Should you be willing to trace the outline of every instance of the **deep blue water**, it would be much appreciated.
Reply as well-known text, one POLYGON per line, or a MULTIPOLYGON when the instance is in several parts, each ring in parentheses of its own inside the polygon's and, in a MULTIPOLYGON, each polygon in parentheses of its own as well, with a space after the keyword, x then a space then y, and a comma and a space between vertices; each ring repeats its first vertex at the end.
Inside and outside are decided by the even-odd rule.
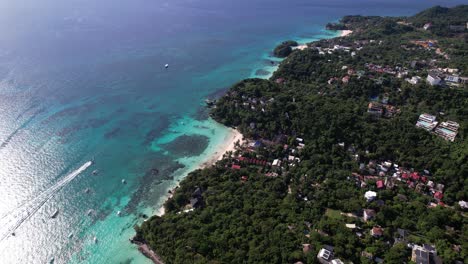
POLYGON ((269 70, 264 61, 277 43, 285 39, 305 40, 333 36, 333 32, 323 31, 324 24, 349 14, 394 15, 410 15, 435 4, 454 5, 465 1, 341 0, 316 1, 242 0, 234 1, 196 0, 189 1, 131 0, 74 0, 14 1, 0 0, 0 263, 45 263, 54 256, 57 263, 115 263, 122 262, 147 263, 127 241, 133 233, 132 226, 142 221, 140 213, 152 214, 158 209, 166 191, 221 143, 228 131, 208 119, 202 108, 204 98, 262 69, 269 70), (201 143, 189 145, 185 151, 173 151, 182 135, 204 135, 194 138, 201 143), (91 159, 95 163, 82 171, 77 169, 91 159), (57 208, 60 212, 54 220, 49 217, 57 208), (92 170, 99 170, 98 175, 92 175, 92 170))

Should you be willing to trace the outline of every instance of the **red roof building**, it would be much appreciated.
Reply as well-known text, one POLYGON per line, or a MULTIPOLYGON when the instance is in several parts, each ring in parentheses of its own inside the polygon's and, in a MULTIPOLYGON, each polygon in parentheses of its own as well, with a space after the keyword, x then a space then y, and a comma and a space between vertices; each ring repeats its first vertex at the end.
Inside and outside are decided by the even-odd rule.
POLYGON ((248 179, 248 177, 246 176, 242 176, 241 179, 242 182, 246 182, 248 179))
POLYGON ((242 166, 233 164, 231 168, 234 169, 238 170, 242 168, 240 167, 242 166))
POLYGON ((438 193, 437 191, 434 195, 434 199, 435 198, 439 200, 441 200, 443 197, 443 193, 438 191, 438 193))
POLYGON ((378 189, 380 189, 384 188, 384 181, 382 180, 380 180, 376 182, 376 185, 378 189))
POLYGON ((411 177, 414 181, 418 181, 420 178, 419 174, 417 172, 413 172, 411 175, 411 177))

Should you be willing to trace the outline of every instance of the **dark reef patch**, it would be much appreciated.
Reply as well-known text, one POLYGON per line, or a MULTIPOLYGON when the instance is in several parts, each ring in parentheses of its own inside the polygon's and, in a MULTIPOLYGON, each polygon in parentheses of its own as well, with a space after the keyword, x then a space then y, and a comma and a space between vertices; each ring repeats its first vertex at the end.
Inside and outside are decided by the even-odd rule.
POLYGON ((255 73, 257 76, 265 76, 270 74, 270 72, 262 69, 257 70, 255 73))
POLYGON ((155 153, 148 156, 141 166, 145 170, 144 175, 140 178, 137 191, 133 192, 131 199, 125 208, 125 213, 135 213, 140 203, 152 205, 157 202, 157 200, 161 195, 157 193, 153 194, 152 189, 164 181, 173 180, 173 173, 179 169, 184 168, 184 165, 172 159, 168 156, 159 153, 155 153))
POLYGON ((183 135, 170 142, 161 146, 172 154, 178 157, 197 156, 201 154, 207 147, 209 142, 209 138, 205 136, 201 135, 183 135))

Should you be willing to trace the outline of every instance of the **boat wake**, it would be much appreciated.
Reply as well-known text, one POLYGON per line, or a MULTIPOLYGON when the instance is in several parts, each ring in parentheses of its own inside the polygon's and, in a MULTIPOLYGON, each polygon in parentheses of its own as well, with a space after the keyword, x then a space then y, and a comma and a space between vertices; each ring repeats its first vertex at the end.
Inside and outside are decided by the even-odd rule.
POLYGON ((6 238, 16 230, 23 223, 38 211, 50 198, 74 179, 94 163, 92 161, 88 161, 76 170, 67 175, 45 191, 40 194, 33 199, 29 201, 22 204, 18 207, 5 214, 0 217, 0 226, 2 227, 0 231, 0 242, 6 238))

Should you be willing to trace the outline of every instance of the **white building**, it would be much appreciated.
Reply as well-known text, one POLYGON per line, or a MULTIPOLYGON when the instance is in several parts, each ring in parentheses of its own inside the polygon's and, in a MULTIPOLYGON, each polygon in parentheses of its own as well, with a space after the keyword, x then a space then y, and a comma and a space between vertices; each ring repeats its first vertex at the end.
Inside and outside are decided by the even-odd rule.
POLYGON ((371 202, 372 201, 377 197, 377 193, 373 191, 367 191, 364 196, 366 198, 367 202, 371 202))
POLYGON ((440 77, 439 77, 436 75, 431 73, 429 74, 428 75, 426 79, 429 84, 433 86, 438 85, 439 85, 441 81, 440 77))

